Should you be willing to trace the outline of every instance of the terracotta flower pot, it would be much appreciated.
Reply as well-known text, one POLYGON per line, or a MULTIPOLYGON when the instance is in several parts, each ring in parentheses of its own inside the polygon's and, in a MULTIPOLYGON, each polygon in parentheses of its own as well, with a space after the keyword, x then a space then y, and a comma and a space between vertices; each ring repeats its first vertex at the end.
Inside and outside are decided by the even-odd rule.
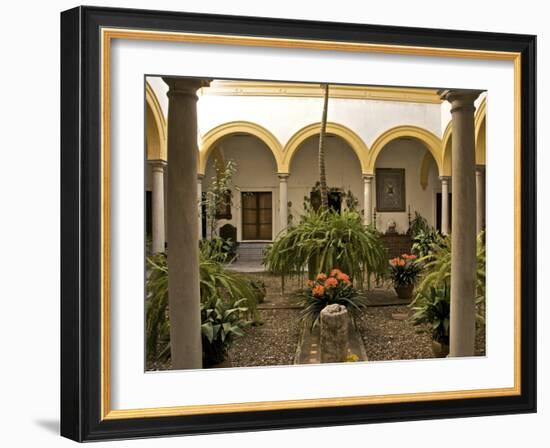
POLYGON ((394 288, 397 295, 400 299, 405 300, 409 300, 412 298, 412 294, 414 289, 414 285, 412 283, 411 285, 407 285, 395 286, 394 288))
POLYGON ((449 352, 449 345, 445 344, 443 344, 434 340, 432 340, 432 349, 433 353, 436 358, 444 358, 448 356, 449 352))

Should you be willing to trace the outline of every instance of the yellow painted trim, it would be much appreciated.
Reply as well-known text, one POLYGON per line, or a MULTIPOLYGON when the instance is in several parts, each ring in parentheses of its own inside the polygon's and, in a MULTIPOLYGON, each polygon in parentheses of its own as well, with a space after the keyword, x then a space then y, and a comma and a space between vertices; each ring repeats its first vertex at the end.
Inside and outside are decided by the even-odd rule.
MULTIPOLYGON (((365 173, 368 165, 368 157, 369 149, 363 140, 356 133, 346 126, 332 122, 327 122, 326 130, 326 134, 338 136, 348 143, 355 153, 359 161, 361 167, 362 173, 365 173)), ((290 172, 290 167, 293 158, 302 143, 309 138, 319 134, 321 127, 321 122, 308 125, 296 132, 289 140, 285 146, 283 152, 283 163, 281 172, 290 172)))
POLYGON ((283 172, 280 167, 283 165, 282 158, 282 145, 272 133, 260 125, 246 121, 235 121, 222 124, 208 131, 202 139, 199 156, 199 174, 204 174, 206 169, 206 163, 211 152, 217 143, 224 137, 235 134, 247 134, 255 136, 259 139, 269 148, 275 159, 278 172, 283 172))
POLYGON ((442 172, 441 164, 442 156, 442 145, 441 141, 436 135, 425 129, 416 126, 406 125, 393 127, 382 133, 373 143, 370 154, 369 163, 367 169, 367 174, 374 174, 376 160, 386 145, 395 140, 401 138, 413 138, 423 143, 432 155, 438 169, 438 173, 442 172))
MULTIPOLYGON (((319 84, 307 83, 271 82, 226 80, 212 81, 210 86, 202 89, 201 95, 232 96, 295 97, 318 98, 323 97, 323 90, 319 84)), ((358 86, 332 84, 330 94, 331 98, 388 101, 423 103, 442 104, 441 99, 437 89, 398 87, 358 86)))
MULTIPOLYGON (((487 99, 485 96, 476 110, 474 121, 475 131, 475 142, 476 164, 481 165, 485 165, 485 158, 486 144, 485 139, 486 107, 487 99)), ((452 168, 452 119, 447 125, 442 139, 443 157, 443 176, 451 176, 452 168)))
POLYGON ((487 102, 485 97, 476 111, 475 120, 475 141, 476 163, 478 165, 485 165, 486 161, 486 116, 487 102))
POLYGON ((443 135, 442 142, 442 149, 443 153, 442 156, 443 164, 442 162, 443 168, 442 173, 439 175, 444 176, 451 176, 452 168, 452 120, 448 123, 443 135))
POLYGON ((147 160, 167 160, 167 124, 162 109, 154 91, 148 82, 145 83, 146 115, 146 130, 147 152, 147 160), (153 123, 149 121, 148 115, 148 111, 153 119, 153 123), (159 141, 153 141, 149 139, 154 139, 159 141))
POLYGON ((423 159, 421 163, 420 174, 420 184, 423 190, 426 190, 429 180, 429 174, 431 165, 434 160, 429 150, 426 149, 423 159))

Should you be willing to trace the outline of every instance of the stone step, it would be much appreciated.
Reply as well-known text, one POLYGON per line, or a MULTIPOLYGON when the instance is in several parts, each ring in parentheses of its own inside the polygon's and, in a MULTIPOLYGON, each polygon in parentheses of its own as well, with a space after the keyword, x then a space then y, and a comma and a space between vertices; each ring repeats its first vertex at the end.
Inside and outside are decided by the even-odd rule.
POLYGON ((265 250, 268 244, 264 243, 240 243, 237 249, 238 261, 260 261, 263 259, 265 250))

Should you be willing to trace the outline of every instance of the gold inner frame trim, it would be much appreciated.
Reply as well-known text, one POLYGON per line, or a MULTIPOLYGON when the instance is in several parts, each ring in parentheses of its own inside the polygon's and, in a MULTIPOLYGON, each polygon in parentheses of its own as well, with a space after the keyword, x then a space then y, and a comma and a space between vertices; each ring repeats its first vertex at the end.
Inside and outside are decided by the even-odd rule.
POLYGON ((149 31, 130 29, 101 28, 101 157, 101 211, 101 283, 101 407, 101 420, 193 415, 270 410, 298 409, 388 403, 512 396, 521 394, 521 262, 521 112, 521 53, 477 50, 328 41, 203 34, 149 31), (206 405, 195 405, 116 410, 110 408, 110 380, 111 374, 110 361, 110 170, 110 49, 112 39, 120 39, 264 47, 286 48, 352 52, 497 60, 514 61, 514 137, 515 187, 514 208, 515 212, 514 227, 514 269, 515 273, 514 304, 514 387, 467 390, 412 393, 292 400, 269 401, 206 405))

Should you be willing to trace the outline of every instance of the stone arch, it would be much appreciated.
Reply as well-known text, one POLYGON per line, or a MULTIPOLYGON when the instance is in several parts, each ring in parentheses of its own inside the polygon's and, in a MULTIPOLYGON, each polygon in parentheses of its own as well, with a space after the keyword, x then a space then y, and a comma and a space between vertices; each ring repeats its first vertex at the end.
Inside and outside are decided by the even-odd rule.
POLYGON ((442 140, 442 144, 443 156, 442 154, 443 162, 443 170, 441 174, 443 176, 451 176, 452 164, 452 120, 447 125, 442 140))
POLYGON ((167 160, 167 134, 166 121, 159 102, 150 84, 146 82, 145 97, 146 101, 145 110, 146 140, 147 156, 147 160, 167 160))
POLYGON ((485 165, 486 139, 486 98, 484 98, 481 103, 476 112, 475 121, 475 142, 476 160, 476 164, 481 165, 485 165))
POLYGON ((435 162, 429 150, 426 150, 421 164, 420 171, 420 184, 423 190, 426 190, 427 186, 428 186, 430 170, 432 162, 435 162))
MULTIPOLYGON (((474 120, 475 136, 475 150, 476 164, 481 165, 485 165, 486 139, 486 97, 481 102, 476 111, 474 120)), ((451 176, 452 164, 452 121, 449 121, 446 128, 442 139, 443 157, 443 171, 442 175, 447 176, 451 176)))
POLYGON ((442 145, 441 141, 437 136, 423 128, 409 125, 404 125, 392 128, 386 131, 376 138, 372 146, 367 169, 367 174, 374 174, 375 167, 377 158, 385 147, 391 142, 400 138, 413 138, 423 143, 430 153, 435 161, 440 174, 442 170, 441 164, 442 158, 442 145))
POLYGON ((259 125, 251 122, 241 121, 235 121, 222 124, 208 131, 204 136, 200 147, 199 162, 199 174, 204 174, 209 155, 221 139, 230 135, 241 134, 246 134, 254 136, 263 142, 270 150, 276 162, 278 172, 284 172, 282 160, 282 146, 276 137, 266 129, 259 125))
MULTIPOLYGON (((352 149, 356 155, 360 163, 362 173, 366 173, 369 150, 367 146, 359 136, 352 130, 340 124, 332 122, 327 122, 326 131, 326 135, 334 135, 343 139, 352 149)), ((308 125, 296 132, 289 140, 285 146, 283 152, 283 168, 282 172, 290 172, 290 165, 295 154, 298 150, 301 144, 309 138, 320 134, 321 126, 321 122, 308 125)))

